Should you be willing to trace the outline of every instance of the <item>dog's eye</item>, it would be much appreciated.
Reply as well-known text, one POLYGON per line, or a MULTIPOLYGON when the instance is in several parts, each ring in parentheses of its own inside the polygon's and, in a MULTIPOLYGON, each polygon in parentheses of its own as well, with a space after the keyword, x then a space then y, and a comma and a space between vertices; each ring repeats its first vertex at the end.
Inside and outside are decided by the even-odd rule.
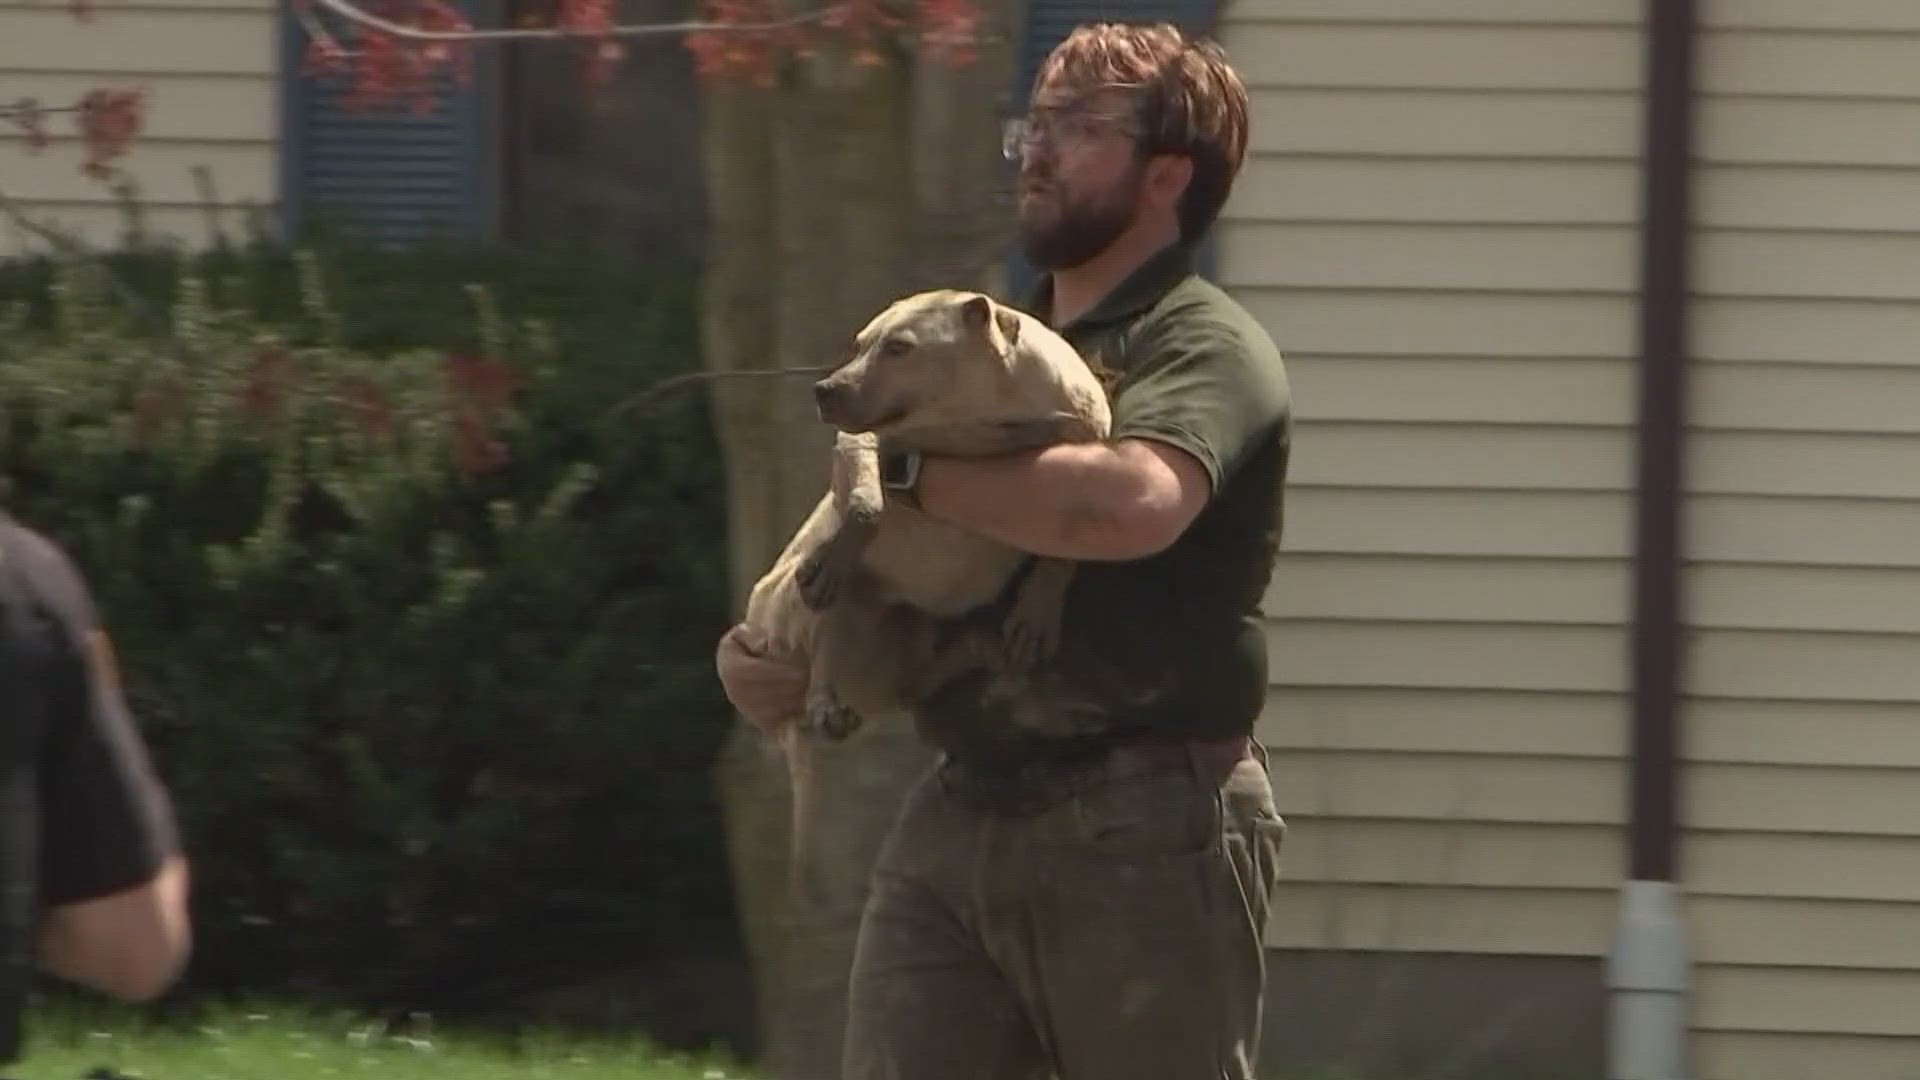
POLYGON ((886 357, 899 357, 913 350, 911 342, 904 338, 895 337, 882 342, 881 354, 886 357))

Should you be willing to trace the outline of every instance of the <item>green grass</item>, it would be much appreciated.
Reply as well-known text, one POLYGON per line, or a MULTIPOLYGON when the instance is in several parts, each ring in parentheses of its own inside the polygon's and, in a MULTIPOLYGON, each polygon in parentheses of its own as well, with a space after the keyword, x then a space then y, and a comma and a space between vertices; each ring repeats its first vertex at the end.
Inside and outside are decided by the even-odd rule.
POLYGON ((445 1031, 429 1019, 419 1019, 396 1031, 364 1019, 274 1006, 221 1009, 195 1023, 152 1024, 125 1012, 82 1014, 68 1011, 35 1013, 30 1019, 27 1055, 5 1076, 26 1080, 78 1080, 94 1067, 107 1066, 146 1080, 351 1080, 362 1077, 384 1080, 509 1080, 752 1080, 752 1073, 727 1060, 668 1054, 638 1041, 540 1036, 504 1036, 472 1031, 445 1031))
MULTIPOLYGON (((0 1068, 7 1080, 80 1080, 102 1065, 139 1080, 585 1080, 763 1080, 756 1072, 723 1058, 671 1054, 637 1039, 588 1038, 549 1032, 532 1035, 456 1029, 428 1017, 390 1028, 360 1017, 279 1004, 244 1004, 209 1010, 196 1021, 157 1023, 133 1011, 63 1004, 30 1015, 27 1055, 11 1070, 0 1068)), ((1545 1074, 1496 1070, 1465 1072, 1416 1072, 1400 1080, 1557 1080, 1545 1074)), ((1283 1080, 1385 1080, 1378 1071, 1332 1066, 1288 1072, 1283 1080)))

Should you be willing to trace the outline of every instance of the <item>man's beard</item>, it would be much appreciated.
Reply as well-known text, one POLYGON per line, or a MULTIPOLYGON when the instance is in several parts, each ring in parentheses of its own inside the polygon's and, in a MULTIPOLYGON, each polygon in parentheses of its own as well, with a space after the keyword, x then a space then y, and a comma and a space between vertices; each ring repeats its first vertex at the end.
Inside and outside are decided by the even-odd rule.
POLYGON ((1069 270, 1085 264, 1109 248, 1133 223, 1142 178, 1140 166, 1137 162, 1123 182, 1096 198, 1072 198, 1056 185, 1049 194, 1059 203, 1059 215, 1046 224, 1020 220, 1019 230, 1024 253, 1029 264, 1041 271, 1069 270))

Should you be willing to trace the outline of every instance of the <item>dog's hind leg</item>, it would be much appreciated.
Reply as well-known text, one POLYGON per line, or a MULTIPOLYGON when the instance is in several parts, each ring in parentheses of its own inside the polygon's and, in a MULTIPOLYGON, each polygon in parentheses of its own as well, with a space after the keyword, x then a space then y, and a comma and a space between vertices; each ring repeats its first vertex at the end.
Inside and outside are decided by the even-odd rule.
POLYGON ((860 729, 870 714, 897 707, 900 664, 908 661, 884 616, 885 609, 873 599, 871 579, 859 576, 831 609, 819 614, 814 633, 806 714, 807 728, 830 740, 841 741, 860 729))
POLYGON ((862 724, 863 718, 841 699, 838 688, 843 671, 838 661, 841 650, 833 642, 832 633, 823 633, 816 636, 815 646, 810 659, 810 674, 802 725, 807 732, 834 741, 841 741, 853 734, 862 724))

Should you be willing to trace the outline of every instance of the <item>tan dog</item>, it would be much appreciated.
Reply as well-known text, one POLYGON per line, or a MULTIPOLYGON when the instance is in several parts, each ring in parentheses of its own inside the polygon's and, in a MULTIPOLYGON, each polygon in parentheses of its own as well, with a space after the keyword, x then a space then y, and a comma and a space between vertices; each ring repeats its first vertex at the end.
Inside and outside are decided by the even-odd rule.
POLYGON ((833 739, 846 738, 872 713, 907 708, 944 679, 980 665, 1024 673, 1057 645, 1062 603, 1075 569, 1071 560, 1041 559, 1022 582, 1001 639, 966 637, 951 645, 940 645, 932 618, 961 616, 999 597, 1026 554, 882 497, 877 444, 949 455, 992 455, 1065 442, 1099 441, 1110 431, 1109 402, 1095 374, 1068 342, 1041 321, 979 293, 936 289, 893 302, 858 333, 850 360, 815 386, 820 417, 839 429, 835 450, 840 485, 824 496, 750 595, 745 620, 779 651, 798 650, 810 657, 811 683, 804 727, 833 739))

